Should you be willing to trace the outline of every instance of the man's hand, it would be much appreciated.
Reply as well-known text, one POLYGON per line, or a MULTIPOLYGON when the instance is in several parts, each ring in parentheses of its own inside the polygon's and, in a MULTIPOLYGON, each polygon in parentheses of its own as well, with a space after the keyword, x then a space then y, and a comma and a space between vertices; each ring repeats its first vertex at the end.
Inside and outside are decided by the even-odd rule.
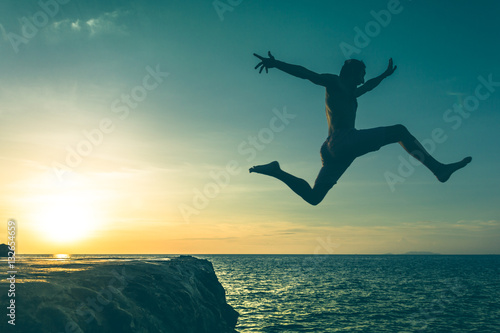
POLYGON ((268 69, 271 68, 275 67, 276 63, 274 56, 273 57, 270 51, 268 53, 269 58, 265 58, 261 56, 254 53, 253 55, 255 56, 261 60, 255 67, 255 69, 259 69, 260 66, 259 75, 265 68, 266 72, 267 73, 268 73, 268 69))
POLYGON ((355 94, 356 98, 359 97, 369 91, 370 91, 379 85, 382 80, 389 76, 393 74, 397 68, 398 67, 393 65, 393 59, 391 58, 390 57, 388 66, 386 70, 380 75, 379 76, 369 80, 364 84, 356 89, 356 93, 355 94))
POLYGON ((393 74, 393 73, 397 68, 397 66, 394 66, 393 63, 393 59, 391 58, 390 57, 388 66, 386 70, 383 74, 384 77, 387 77, 393 74))

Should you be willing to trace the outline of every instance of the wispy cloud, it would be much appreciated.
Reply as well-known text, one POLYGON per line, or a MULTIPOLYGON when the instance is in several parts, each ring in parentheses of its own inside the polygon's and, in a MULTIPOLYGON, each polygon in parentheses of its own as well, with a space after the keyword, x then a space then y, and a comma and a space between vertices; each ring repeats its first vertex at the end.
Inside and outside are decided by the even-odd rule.
POLYGON ((98 16, 84 19, 80 18, 74 19, 68 19, 68 18, 58 21, 52 23, 47 31, 47 37, 52 40, 66 36, 73 36, 76 34, 90 38, 102 35, 128 35, 128 29, 124 19, 128 14, 128 11, 118 10, 111 12, 106 12, 98 16))

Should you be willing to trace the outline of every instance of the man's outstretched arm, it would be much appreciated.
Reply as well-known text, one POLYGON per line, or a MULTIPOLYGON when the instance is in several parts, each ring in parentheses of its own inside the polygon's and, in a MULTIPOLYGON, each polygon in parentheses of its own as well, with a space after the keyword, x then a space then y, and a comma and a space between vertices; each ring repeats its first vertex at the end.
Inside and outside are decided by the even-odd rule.
POLYGON ((262 61, 254 67, 259 70, 259 74, 265 69, 267 74, 269 68, 276 68, 284 72, 299 78, 307 79, 314 83, 318 85, 326 86, 333 83, 332 82, 336 77, 335 75, 327 74, 319 74, 312 71, 302 66, 290 64, 280 61, 275 59, 269 51, 268 54, 269 58, 263 57, 254 53, 254 55, 262 61))
POLYGON ((356 97, 358 97, 371 90, 378 86, 382 80, 391 75, 396 70, 397 66, 393 66, 393 62, 392 57, 389 61, 389 62, 388 66, 385 72, 379 76, 369 80, 364 84, 356 89, 356 97))

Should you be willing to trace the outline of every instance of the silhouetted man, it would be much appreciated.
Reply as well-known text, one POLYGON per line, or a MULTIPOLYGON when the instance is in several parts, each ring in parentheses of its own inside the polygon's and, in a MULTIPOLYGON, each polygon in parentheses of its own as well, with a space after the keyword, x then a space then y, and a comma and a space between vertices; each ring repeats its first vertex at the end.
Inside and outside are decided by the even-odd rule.
POLYGON ((357 98, 379 85, 381 81, 392 74, 396 70, 391 57, 387 68, 381 75, 365 82, 365 63, 354 59, 346 60, 339 75, 329 74, 319 74, 300 66, 290 64, 277 60, 268 51, 268 58, 253 54, 262 61, 255 67, 260 73, 265 69, 267 74, 269 68, 276 68, 286 73, 303 79, 307 79, 313 83, 326 88, 326 114, 328 125, 328 137, 322 146, 320 152, 323 165, 312 188, 306 181, 283 171, 277 161, 264 165, 253 167, 248 171, 272 176, 282 181, 307 202, 313 205, 319 204, 345 171, 356 158, 370 152, 379 150, 383 146, 393 143, 399 142, 404 149, 428 168, 437 178, 441 182, 446 182, 453 173, 468 164, 473 158, 467 156, 462 161, 450 164, 443 164, 434 159, 407 129, 402 125, 397 125, 361 130, 355 129, 355 121, 357 106, 357 98))

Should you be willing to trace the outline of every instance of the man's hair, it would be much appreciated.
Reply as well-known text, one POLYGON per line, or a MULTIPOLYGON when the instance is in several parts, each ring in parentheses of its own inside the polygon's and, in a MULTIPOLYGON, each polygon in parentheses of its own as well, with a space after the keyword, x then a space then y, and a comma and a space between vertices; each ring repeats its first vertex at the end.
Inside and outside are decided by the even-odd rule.
POLYGON ((344 64, 340 72, 340 76, 345 76, 349 77, 350 76, 355 72, 361 69, 365 69, 366 67, 363 61, 362 61, 355 59, 349 59, 344 62, 344 64))

